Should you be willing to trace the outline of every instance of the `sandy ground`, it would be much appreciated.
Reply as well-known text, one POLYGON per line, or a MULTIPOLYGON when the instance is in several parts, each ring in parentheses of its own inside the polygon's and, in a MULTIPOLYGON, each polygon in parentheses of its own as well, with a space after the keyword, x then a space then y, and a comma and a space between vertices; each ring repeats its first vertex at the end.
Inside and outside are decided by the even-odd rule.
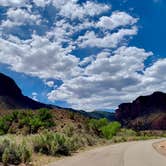
MULTIPOLYGON (((139 141, 135 142, 129 142, 117 144, 106 146, 94 149, 86 152, 80 153, 74 156, 65 158, 56 162, 49 164, 49 166, 166 166, 166 157, 157 152, 155 148, 152 145, 156 146, 156 144, 164 140, 162 139, 158 140, 139 141)), ((165 145, 164 141, 163 143, 160 143, 161 147, 163 144, 165 145)))

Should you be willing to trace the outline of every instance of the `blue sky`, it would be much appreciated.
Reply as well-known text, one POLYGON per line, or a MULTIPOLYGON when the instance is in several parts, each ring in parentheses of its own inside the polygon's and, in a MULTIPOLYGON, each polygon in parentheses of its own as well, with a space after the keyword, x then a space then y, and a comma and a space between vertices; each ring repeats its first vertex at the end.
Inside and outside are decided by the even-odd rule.
POLYGON ((71 107, 77 109, 82 109, 89 111, 101 109, 104 110, 115 109, 120 103, 131 101, 140 95, 146 95, 156 91, 165 91, 166 83, 165 71, 166 69, 166 49, 165 45, 166 33, 166 1, 162 0, 98 0, 94 1, 90 0, 9 0, 0 0, 0 72, 7 74, 13 78, 21 88, 24 94, 42 102, 55 104, 64 107, 71 107))

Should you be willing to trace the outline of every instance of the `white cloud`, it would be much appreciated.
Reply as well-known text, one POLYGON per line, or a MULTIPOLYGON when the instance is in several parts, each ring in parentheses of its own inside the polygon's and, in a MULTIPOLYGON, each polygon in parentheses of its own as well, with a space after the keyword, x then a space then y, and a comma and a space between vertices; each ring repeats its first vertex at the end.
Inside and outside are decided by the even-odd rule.
POLYGON ((45 84, 49 87, 51 88, 55 86, 54 81, 46 81, 45 84))
POLYGON ((144 49, 140 49, 135 47, 127 47, 123 46, 116 50, 113 55, 109 55, 111 54, 107 52, 103 53, 103 52, 97 55, 96 60, 92 62, 92 64, 87 67, 85 71, 87 75, 88 74, 92 75, 95 74, 102 74, 106 73, 116 76, 117 73, 119 77, 120 76, 129 75, 136 71, 142 71, 144 68, 144 64, 143 62, 153 53, 149 52, 147 54, 144 49))
POLYGON ((98 37, 95 33, 94 31, 86 32, 84 36, 80 36, 78 39, 78 44, 79 46, 84 48, 85 47, 90 47, 107 48, 114 48, 116 47, 124 41, 125 37, 130 36, 130 37, 137 34, 137 29, 138 28, 134 27, 131 29, 121 29, 117 32, 110 34, 111 33, 107 33, 102 37, 98 37))
POLYGON ((33 0, 33 1, 36 5, 40 7, 44 7, 50 3, 52 1, 50 0, 33 0))
POLYGON ((25 6, 26 2, 26 0, 0 0, 0 6, 10 6, 14 7, 25 6))
POLYGON ((166 81, 166 77, 165 73, 166 69, 166 57, 165 59, 161 59, 156 62, 150 67, 146 69, 145 74, 147 77, 155 78, 155 79, 160 81, 162 79, 164 81, 166 81))
POLYGON ((110 17, 106 16, 102 16, 99 21, 96 25, 99 27, 102 27, 103 28, 112 30, 119 27, 123 26, 127 26, 135 24, 135 23, 139 20, 135 18, 125 12, 113 12, 113 13, 110 17))
POLYGON ((37 96, 39 94, 37 92, 33 92, 32 94, 33 96, 37 96))
POLYGON ((7 16, 7 20, 2 21, 1 27, 9 27, 18 26, 26 24, 39 24, 41 21, 41 19, 39 15, 35 15, 28 11, 28 10, 18 8, 14 9, 16 8, 9 8, 9 9, 6 14, 7 16))
POLYGON ((23 41, 24 40, 20 40, 13 38, 9 38, 8 40, 0 39, 1 46, 0 53, 0 62, 5 63, 10 65, 12 70, 14 70, 18 72, 23 72, 27 74, 29 74, 33 76, 37 76, 41 78, 50 78, 63 79, 77 75, 80 71, 79 67, 77 67, 77 65, 79 61, 79 59, 74 56, 68 53, 72 50, 69 46, 69 48, 62 48, 60 44, 55 42, 51 42, 45 37, 41 37, 33 34, 32 39, 31 39, 23 41), (8 47, 5 46, 7 45, 8 47))
POLYGON ((93 56, 88 56, 90 57, 85 57, 79 64, 79 65, 84 66, 85 66, 92 62, 93 60, 93 56))
POLYGON ((33 92, 32 95, 32 99, 36 101, 38 101, 37 97, 38 95, 38 93, 37 92, 33 92))
POLYGON ((72 19, 77 19, 75 18, 82 19, 87 16, 93 16, 98 15, 109 10, 110 8, 110 6, 97 3, 89 1, 84 2, 82 5, 78 3, 78 0, 53 0, 53 4, 58 10, 59 8, 59 14, 65 17, 72 19))

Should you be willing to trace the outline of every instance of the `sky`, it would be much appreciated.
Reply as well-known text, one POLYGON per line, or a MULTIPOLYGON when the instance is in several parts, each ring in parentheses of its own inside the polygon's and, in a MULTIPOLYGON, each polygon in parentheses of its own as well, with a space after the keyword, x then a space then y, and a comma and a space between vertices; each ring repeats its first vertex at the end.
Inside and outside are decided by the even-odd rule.
POLYGON ((22 90, 23 94, 41 102, 54 104, 63 107, 69 107, 86 111, 101 110, 112 110, 117 108, 119 104, 126 102, 130 102, 140 95, 148 95, 156 91, 161 91, 166 92, 166 48, 165 44, 166 36, 166 0, 67 0, 0 0, 0 72, 4 73, 13 78, 22 90))

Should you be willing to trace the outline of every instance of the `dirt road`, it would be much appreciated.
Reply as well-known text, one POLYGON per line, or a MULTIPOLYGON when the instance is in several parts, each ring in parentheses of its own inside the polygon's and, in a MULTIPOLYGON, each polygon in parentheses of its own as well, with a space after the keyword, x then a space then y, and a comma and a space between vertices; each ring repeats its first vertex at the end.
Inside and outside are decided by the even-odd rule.
POLYGON ((160 154, 153 148, 152 144, 160 140, 151 140, 149 141, 143 141, 133 142, 123 143, 102 147, 98 148, 85 152, 78 154, 75 156, 66 158, 58 161, 49 165, 50 166, 166 166, 166 157, 160 154))

